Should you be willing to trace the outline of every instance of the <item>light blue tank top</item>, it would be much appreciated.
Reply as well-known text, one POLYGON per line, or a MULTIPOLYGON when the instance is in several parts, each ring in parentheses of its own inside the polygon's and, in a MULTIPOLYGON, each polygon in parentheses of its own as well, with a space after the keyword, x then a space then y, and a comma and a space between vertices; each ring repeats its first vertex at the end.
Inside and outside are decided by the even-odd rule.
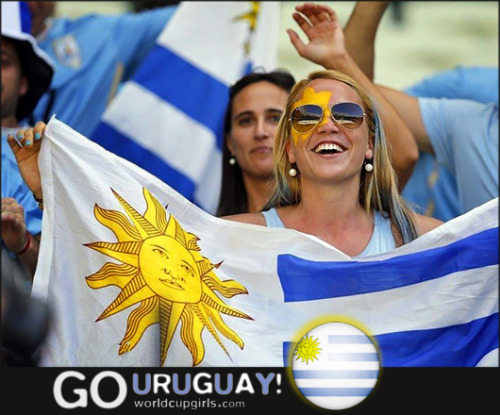
MULTIPOLYGON (((362 257, 384 253, 396 248, 396 244, 392 232, 390 219, 385 217, 379 212, 375 210, 374 219, 375 224, 372 236, 368 244, 362 252, 356 257, 362 257)), ((261 212, 265 218, 267 227, 285 228, 274 207, 269 210, 261 212)))

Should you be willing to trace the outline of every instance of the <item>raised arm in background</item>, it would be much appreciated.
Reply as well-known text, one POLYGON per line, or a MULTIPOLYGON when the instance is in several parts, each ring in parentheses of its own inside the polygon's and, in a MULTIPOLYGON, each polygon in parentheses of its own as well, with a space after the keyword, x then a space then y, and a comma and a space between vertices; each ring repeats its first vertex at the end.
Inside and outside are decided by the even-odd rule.
POLYGON ((390 3, 389 1, 364 1, 356 3, 352 12, 344 29, 345 44, 348 51, 351 56, 360 68, 371 81, 374 81, 375 44, 377 31, 380 23, 390 3))

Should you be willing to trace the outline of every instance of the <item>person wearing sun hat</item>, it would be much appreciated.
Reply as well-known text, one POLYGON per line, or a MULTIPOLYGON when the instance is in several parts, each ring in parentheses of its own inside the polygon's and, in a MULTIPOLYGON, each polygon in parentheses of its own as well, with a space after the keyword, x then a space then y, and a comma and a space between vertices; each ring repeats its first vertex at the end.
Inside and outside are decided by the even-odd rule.
POLYGON ((29 290, 34 273, 36 268, 41 230, 41 211, 29 190, 21 178, 14 156, 6 141, 6 136, 21 129, 20 121, 30 115, 42 95, 49 87, 54 71, 54 66, 51 60, 38 46, 36 41, 30 33, 30 17, 28 8, 25 2, 2 2, 2 31, 1 48, 2 52, 1 91, 2 141, 1 149, 2 157, 2 196, 1 209, 2 261, 1 272, 2 282, 9 279, 20 289, 29 290))
MULTIPOLYGON (((44 92, 49 88, 54 72, 54 65, 50 57, 38 46, 37 42, 30 32, 30 16, 28 7, 25 2, 2 2, 2 41, 7 40, 13 44, 17 51, 23 76, 26 77, 27 84, 26 92, 20 93, 15 114, 17 120, 21 120, 30 115, 44 92)), ((4 117, 2 111, 2 127, 4 117)))

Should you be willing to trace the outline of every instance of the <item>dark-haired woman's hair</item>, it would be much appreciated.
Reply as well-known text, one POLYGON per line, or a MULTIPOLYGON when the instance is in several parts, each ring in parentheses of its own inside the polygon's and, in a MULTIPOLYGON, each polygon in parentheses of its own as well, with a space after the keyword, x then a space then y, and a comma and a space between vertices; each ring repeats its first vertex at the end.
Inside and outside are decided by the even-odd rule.
POLYGON ((232 112, 233 102, 236 95, 247 86, 258 82, 265 81, 277 86, 288 93, 290 92, 295 83, 295 79, 291 74, 284 70, 276 70, 269 72, 253 72, 244 76, 231 86, 229 90, 229 100, 226 111, 224 123, 224 136, 222 164, 222 182, 221 191, 216 216, 223 216, 241 213, 248 213, 248 208, 247 195, 244 183, 241 169, 238 164, 230 165, 229 160, 232 156, 227 147, 226 143, 227 137, 231 129, 232 112))

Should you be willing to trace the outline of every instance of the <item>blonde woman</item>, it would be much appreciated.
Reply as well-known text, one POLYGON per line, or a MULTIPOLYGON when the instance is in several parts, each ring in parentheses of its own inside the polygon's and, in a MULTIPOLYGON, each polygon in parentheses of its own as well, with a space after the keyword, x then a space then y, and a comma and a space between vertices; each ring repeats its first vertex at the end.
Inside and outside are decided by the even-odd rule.
POLYGON ((372 100, 352 78, 338 71, 325 70, 315 72, 296 84, 291 92, 275 138, 274 149, 276 187, 274 194, 262 213, 245 214, 226 216, 226 219, 266 226, 290 228, 316 236, 352 257, 380 254, 407 243, 441 224, 439 220, 414 213, 399 195, 396 176, 391 163, 381 120, 372 100))

